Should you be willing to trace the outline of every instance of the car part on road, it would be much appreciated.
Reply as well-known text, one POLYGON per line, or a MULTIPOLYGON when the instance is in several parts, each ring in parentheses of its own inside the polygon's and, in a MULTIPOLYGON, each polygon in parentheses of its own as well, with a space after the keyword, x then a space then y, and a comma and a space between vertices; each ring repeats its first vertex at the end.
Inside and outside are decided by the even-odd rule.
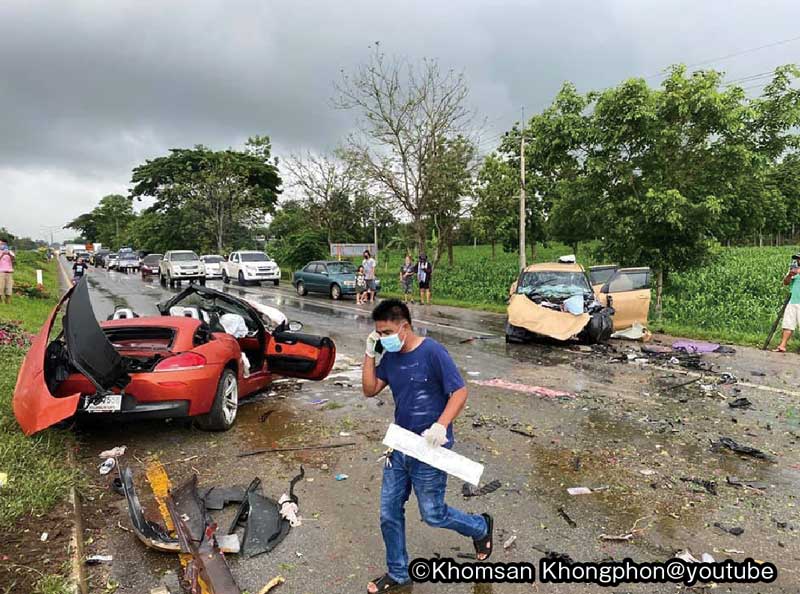
POLYGON ((748 398, 744 397, 739 397, 728 403, 729 408, 748 408, 752 406, 752 402, 748 398))
POLYGON ((343 442, 345 443, 328 444, 314 445, 271 448, 255 450, 238 454, 237 457, 245 457, 275 452, 299 451, 308 450, 331 449, 356 445, 356 442, 343 442))
POLYGON ((191 560, 184 569, 184 579, 191 592, 196 592, 199 580, 202 579, 212 594, 242 594, 235 581, 218 545, 215 535, 216 525, 206 527, 202 534, 199 544, 192 538, 181 515, 177 512, 173 499, 169 496, 166 503, 182 548, 191 555, 191 560))
POLYGON ((716 486, 716 482, 711 480, 695 478, 696 477, 680 477, 680 481, 687 482, 700 486, 707 492, 712 495, 716 496, 718 493, 716 486))
POLYGON ((571 528, 576 528, 577 524, 566 512, 563 507, 559 507, 557 510, 558 513, 565 521, 571 528))
POLYGON ((133 483, 133 475, 130 467, 120 468, 120 476, 122 483, 123 492, 126 498, 130 520, 135 534, 146 546, 160 551, 173 552, 180 552, 181 548, 179 541, 171 536, 165 527, 146 519, 133 483))
POLYGON ((717 451, 721 449, 728 449, 736 453, 756 458, 774 462, 774 458, 768 455, 762 451, 752 447, 739 444, 739 443, 728 437, 722 437, 716 442, 712 442, 712 451, 717 451))
POLYGON ((241 503, 245 497, 245 489, 240 487, 212 487, 200 495, 206 510, 216 511, 221 510, 227 505, 233 503, 241 503))
MULTIPOLYGON (((179 515, 183 520, 189 536, 196 542, 200 542, 209 523, 209 519, 205 511, 205 507, 197 491, 197 475, 193 473, 189 479, 188 479, 176 489, 172 490, 168 498, 179 515)), ((173 523, 175 519, 173 515, 173 523)))
POLYGON ((718 528, 723 531, 735 536, 739 536, 744 533, 744 528, 736 526, 737 527, 726 527, 718 522, 714 522, 713 526, 718 528))
POLYGON ((242 546, 243 553, 249 558, 273 550, 285 537, 291 529, 289 522, 281 516, 278 502, 271 498, 252 491, 247 494, 247 515, 245 533, 242 546))

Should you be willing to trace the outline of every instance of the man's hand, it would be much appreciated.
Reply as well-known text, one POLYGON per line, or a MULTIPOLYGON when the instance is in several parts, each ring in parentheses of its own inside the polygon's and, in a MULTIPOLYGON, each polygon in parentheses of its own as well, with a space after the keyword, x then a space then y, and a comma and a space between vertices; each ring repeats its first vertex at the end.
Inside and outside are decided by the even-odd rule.
POLYGON ((376 351, 377 344, 380 340, 380 334, 376 331, 372 331, 368 336, 366 340, 366 349, 365 354, 369 357, 375 359, 378 354, 376 351))
POLYGON ((440 447, 447 443, 447 431, 446 427, 438 423, 434 423, 427 429, 423 431, 422 435, 432 447, 440 447))

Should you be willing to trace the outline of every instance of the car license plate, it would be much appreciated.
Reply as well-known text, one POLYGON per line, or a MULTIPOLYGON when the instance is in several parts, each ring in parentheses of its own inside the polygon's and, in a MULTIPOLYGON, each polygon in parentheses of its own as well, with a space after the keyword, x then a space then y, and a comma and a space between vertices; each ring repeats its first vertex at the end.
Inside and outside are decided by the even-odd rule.
POLYGON ((87 399, 84 408, 85 412, 91 413, 114 412, 121 410, 122 394, 110 394, 102 397, 102 399, 91 401, 93 400, 87 399))

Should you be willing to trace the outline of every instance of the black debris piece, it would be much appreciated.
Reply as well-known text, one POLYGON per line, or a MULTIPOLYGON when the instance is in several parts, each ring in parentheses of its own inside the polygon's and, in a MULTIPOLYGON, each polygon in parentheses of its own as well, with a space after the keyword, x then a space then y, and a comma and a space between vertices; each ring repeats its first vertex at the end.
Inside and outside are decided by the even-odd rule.
POLYGON ((764 490, 768 489, 768 485, 765 483, 753 480, 743 480, 733 476, 729 476, 725 479, 729 485, 739 487, 748 487, 753 489, 764 490))
POLYGON ((247 498, 248 510, 244 539, 242 548, 247 557, 252 557, 272 550, 283 540, 290 530, 290 523, 280 515, 278 502, 273 499, 252 491, 250 491, 247 498))
POLYGON ((734 440, 728 437, 722 437, 716 442, 712 442, 712 450, 717 451, 721 449, 727 449, 739 454, 750 456, 759 459, 768 460, 772 461, 772 457, 766 454, 762 451, 752 447, 739 444, 734 440))
POLYGON ((735 536, 739 536, 744 533, 744 529, 738 526, 729 528, 724 526, 718 522, 714 522, 714 526, 722 530, 723 531, 735 536))
POLYGON ((271 414, 275 413, 275 409, 271 409, 266 411, 260 415, 259 420, 260 423, 264 423, 267 421, 271 414))
POLYGON ((496 479, 478 488, 476 488, 465 482, 462 487, 462 493, 464 497, 475 497, 485 495, 493 492, 500 488, 503 484, 498 480, 496 479))
POLYGON ((716 486, 716 482, 709 480, 692 477, 681 477, 681 481, 685 482, 689 482, 695 484, 704 488, 709 494, 717 496, 718 494, 716 486))
POLYGON ((728 403, 729 407, 734 408, 748 408, 752 406, 752 402, 748 398, 744 397, 740 397, 735 399, 728 403))
POLYGON ((227 505, 233 503, 241 503, 245 497, 245 487, 212 487, 206 493, 201 495, 201 497, 207 510, 221 510, 227 505))
POLYGON ((577 524, 565 511, 562 506, 557 509, 559 514, 566 522, 571 528, 576 528, 577 524))

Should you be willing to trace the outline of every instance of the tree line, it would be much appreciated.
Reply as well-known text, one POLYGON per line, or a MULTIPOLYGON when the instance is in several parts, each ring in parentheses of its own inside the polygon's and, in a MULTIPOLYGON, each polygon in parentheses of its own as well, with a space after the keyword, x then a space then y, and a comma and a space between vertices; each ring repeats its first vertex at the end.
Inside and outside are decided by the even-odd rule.
POLYGON ((579 249, 587 245, 612 262, 653 267, 660 287, 669 271, 696 267, 712 257, 720 245, 763 242, 765 238, 795 237, 799 220, 800 158, 796 128, 800 120, 800 92, 792 86, 800 73, 794 65, 780 66, 759 97, 749 98, 740 86, 725 83, 723 73, 713 70, 690 71, 675 65, 657 88, 636 77, 601 91, 581 92, 566 82, 548 107, 505 132, 496 150, 481 156, 476 115, 469 107, 469 89, 463 74, 441 68, 435 60, 410 61, 386 56, 377 45, 367 61, 335 83, 334 107, 354 115, 355 129, 332 152, 289 155, 279 163, 266 136, 251 137, 242 150, 177 149, 133 169, 130 195, 103 197, 98 207, 67 224, 87 237, 114 246, 127 243, 152 252, 179 247, 221 252, 253 246, 257 236, 272 238, 271 251, 293 265, 326 255, 329 242, 368 242, 377 234, 381 247, 430 252, 435 263, 446 256, 453 263, 452 245, 479 240, 512 251, 518 249, 521 146, 525 140, 526 234, 535 259, 535 242, 560 241, 579 249), (148 197, 153 203, 137 215, 130 200, 148 197))

